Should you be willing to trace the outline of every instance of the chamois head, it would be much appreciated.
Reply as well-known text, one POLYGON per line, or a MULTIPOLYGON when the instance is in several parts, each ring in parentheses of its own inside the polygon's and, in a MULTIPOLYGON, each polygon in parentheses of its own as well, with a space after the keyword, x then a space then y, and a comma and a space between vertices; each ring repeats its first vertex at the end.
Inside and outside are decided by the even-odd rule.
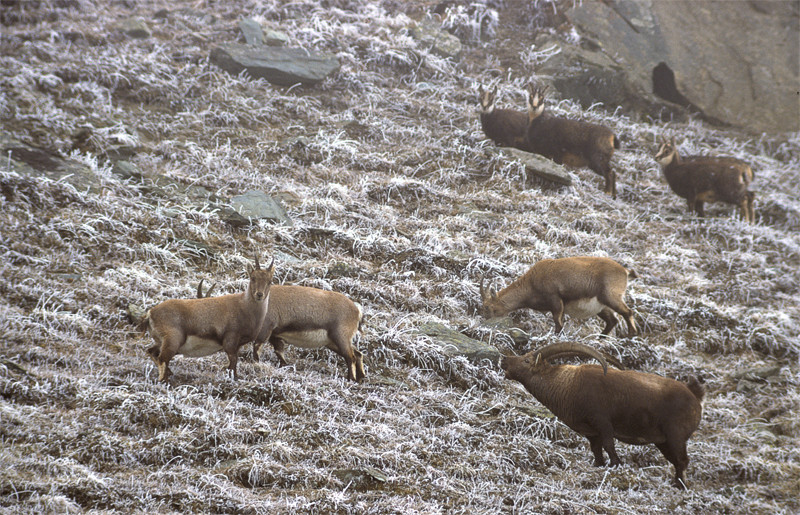
POLYGON ((607 374, 608 364, 603 354, 589 346, 572 342, 563 342, 553 344, 537 350, 531 351, 521 356, 504 356, 499 364, 506 374, 506 378, 522 382, 528 378, 541 374, 551 367, 548 360, 556 357, 575 356, 587 356, 598 360, 603 368, 603 373, 607 374))
POLYGON ((661 144, 654 158, 660 165, 665 166, 671 163, 677 153, 677 149, 674 136, 669 142, 664 138, 661 139, 661 144))
POLYGON ((497 95, 497 86, 494 86, 491 91, 484 89, 482 85, 479 88, 479 101, 482 113, 487 114, 493 112, 496 99, 497 95))
POLYGON ((508 313, 510 311, 506 307, 504 302, 498 298, 497 294, 491 287, 487 288, 484 285, 485 279, 482 277, 479 288, 482 304, 481 315, 487 318, 493 318, 502 316, 508 313))
POLYGON ((527 102, 528 110, 528 117, 529 123, 541 115, 544 110, 544 97, 548 87, 548 85, 540 86, 530 83, 528 86, 528 98, 527 102))
POLYGON ((268 291, 272 281, 274 272, 274 256, 266 269, 261 269, 257 254, 255 257, 255 267, 248 265, 247 270, 250 281, 248 286, 247 293, 252 299, 258 302, 265 300, 268 296, 268 291))

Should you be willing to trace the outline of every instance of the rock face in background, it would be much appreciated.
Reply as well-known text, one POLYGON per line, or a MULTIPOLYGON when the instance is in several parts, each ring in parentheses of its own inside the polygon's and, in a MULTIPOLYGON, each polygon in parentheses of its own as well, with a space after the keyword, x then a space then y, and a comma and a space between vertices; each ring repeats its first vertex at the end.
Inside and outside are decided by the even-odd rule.
POLYGON ((312 85, 320 82, 340 68, 340 62, 333 56, 318 54, 297 48, 280 48, 265 46, 254 46, 231 43, 218 46, 211 51, 210 59, 213 63, 232 74, 236 75, 245 70, 252 78, 263 78, 273 84, 289 86, 299 83, 306 85, 312 85))
POLYGON ((798 96, 800 31, 800 15, 797 2, 772 2, 751 0, 746 2, 675 0, 668 2, 637 0, 616 0, 611 2, 582 2, 567 14, 580 33, 595 38, 605 53, 621 64, 633 89, 650 92, 677 104, 694 107, 710 119, 756 132, 800 131, 800 100, 798 96))

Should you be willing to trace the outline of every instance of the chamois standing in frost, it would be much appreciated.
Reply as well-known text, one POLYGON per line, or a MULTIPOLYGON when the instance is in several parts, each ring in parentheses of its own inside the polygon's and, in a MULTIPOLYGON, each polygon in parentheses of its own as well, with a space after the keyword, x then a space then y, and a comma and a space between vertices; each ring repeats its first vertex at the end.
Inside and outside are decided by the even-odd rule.
POLYGON ((695 211, 698 217, 704 217, 704 202, 722 202, 737 205, 741 216, 747 222, 754 223, 754 194, 747 189, 753 178, 752 168, 746 162, 730 157, 694 156, 683 157, 678 154, 674 136, 669 142, 663 138, 655 159, 662 167, 663 173, 671 189, 678 195, 687 200, 689 211, 695 211))
MULTIPOLYGON (((268 340, 272 344, 281 367, 287 365, 284 353, 286 343, 299 347, 313 349, 326 347, 345 358, 349 380, 360 382, 366 376, 363 364, 363 354, 352 346, 362 319, 362 307, 340 293, 309 287, 290 285, 273 285, 270 290, 270 301, 267 313, 257 338, 253 341, 253 360, 259 361, 258 353, 262 343, 268 340)), ((202 298, 202 280, 197 288, 197 297, 202 298)), ((208 297, 213 287, 206 293, 208 297)))
POLYGON ((479 100, 481 109, 480 118, 482 129, 485 135, 499 146, 514 147, 522 150, 529 151, 525 141, 525 137, 528 120, 526 113, 510 109, 497 109, 495 105, 497 90, 496 85, 491 91, 485 90, 481 84, 479 88, 479 100))
POLYGON ((616 175, 610 164, 614 151, 620 148, 620 141, 611 129, 597 124, 558 117, 545 112, 544 95, 548 86, 540 87, 529 84, 528 107, 528 120, 526 132, 525 150, 544 156, 560 164, 576 167, 587 167, 605 179, 603 191, 616 199, 616 175))
POLYGON ((614 311, 623 316, 627 323, 629 337, 638 334, 632 311, 623 300, 629 277, 634 278, 639 277, 634 270, 629 270, 610 258, 581 256, 556 259, 545 259, 536 263, 523 275, 498 293, 484 288, 483 279, 480 286, 484 317, 498 317, 518 309, 527 308, 542 312, 551 312, 555 323, 556 334, 563 330, 564 314, 581 319, 597 315, 606 322, 603 334, 608 335, 618 323, 614 311))
POLYGON ((561 342, 519 356, 506 356, 500 361, 507 378, 518 381, 540 402, 568 427, 587 438, 597 466, 605 466, 604 449, 609 456, 611 467, 621 463, 615 449, 615 438, 625 443, 637 445, 654 444, 675 468, 674 486, 686 489, 685 471, 688 465, 687 441, 697 428, 701 418, 704 390, 695 377, 690 377, 688 384, 660 376, 636 371, 608 369, 603 354, 583 344, 561 342), (596 359, 603 365, 551 365, 547 359, 571 355, 585 355, 596 359))
POLYGON ((240 347, 258 337, 267 312, 274 269, 274 259, 266 269, 262 269, 256 255, 254 268, 248 265, 249 284, 244 292, 211 298, 191 299, 173 299, 165 301, 149 309, 142 323, 147 326, 150 334, 156 343, 146 351, 159 368, 159 380, 166 382, 170 376, 169 361, 177 354, 194 357, 204 357, 222 350, 226 352, 229 360, 228 369, 232 372, 234 379, 238 378, 236 366, 240 347))

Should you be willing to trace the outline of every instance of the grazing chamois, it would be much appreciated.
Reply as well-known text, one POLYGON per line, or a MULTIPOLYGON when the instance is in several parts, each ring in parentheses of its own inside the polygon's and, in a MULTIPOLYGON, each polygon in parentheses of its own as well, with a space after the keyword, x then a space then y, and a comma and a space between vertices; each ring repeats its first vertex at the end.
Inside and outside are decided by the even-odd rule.
POLYGON ((491 290, 487 292, 482 281, 479 288, 482 300, 484 316, 491 318, 501 316, 518 309, 527 308, 542 312, 551 312, 554 320, 556 333, 560 333, 563 328, 565 313, 580 320, 598 315, 606 324, 602 334, 608 335, 618 323, 614 311, 623 316, 628 324, 628 336, 636 336, 637 330, 632 311, 623 300, 629 277, 634 278, 639 277, 634 270, 629 270, 610 258, 582 256, 556 259, 545 259, 536 263, 523 275, 498 293, 491 290))
POLYGON ((497 93, 497 85, 491 91, 485 90, 481 84, 479 88, 480 116, 481 124, 484 134, 499 146, 504 147, 514 147, 522 150, 529 151, 527 147, 525 137, 528 120, 526 113, 510 109, 496 109, 495 104, 497 93))
POLYGON ((616 199, 616 175, 610 164, 614 151, 620 148, 619 140, 612 130, 601 125, 558 117, 545 112, 544 95, 548 86, 541 87, 529 84, 528 101, 528 121, 526 131, 525 150, 544 156, 558 163, 574 167, 587 167, 605 179, 603 191, 616 199))
POLYGON ((687 441, 697 428, 701 418, 704 389, 695 377, 690 377, 688 384, 660 376, 636 371, 608 369, 604 356, 595 349, 582 344, 561 342, 521 355, 502 357, 501 365, 507 379, 518 381, 561 421, 573 430, 587 438, 597 466, 606 465, 603 450, 609 455, 611 467, 621 463, 615 449, 615 438, 625 443, 637 445, 654 444, 675 468, 674 486, 686 489, 685 471, 688 465, 687 441), (603 365, 551 365, 547 359, 569 355, 583 355, 597 359, 603 365))
POLYGON ((661 165, 664 176, 673 192, 687 200, 689 211, 695 211, 698 217, 704 217, 704 202, 721 202, 737 205, 742 218, 749 223, 754 222, 754 200, 755 194, 747 189, 753 178, 752 168, 746 162, 730 157, 694 156, 683 157, 679 155, 674 137, 669 141, 663 139, 654 159, 661 165))
POLYGON ((236 366, 240 347, 258 337, 270 303, 270 288, 274 271, 274 259, 266 269, 262 269, 256 255, 254 268, 248 266, 249 283, 245 292, 210 298, 192 299, 173 299, 162 302, 149 310, 143 322, 156 344, 146 350, 159 369, 159 380, 166 382, 171 374, 168 362, 177 354, 194 357, 204 357, 222 350, 227 354, 229 361, 228 369, 232 372, 234 379, 238 378, 236 366))
MULTIPOLYGON (((290 285, 273 285, 270 290, 270 301, 266 316, 258 336, 253 343, 253 360, 258 361, 259 357, 258 353, 262 343, 268 340, 272 344, 281 367, 287 365, 284 353, 286 343, 299 347, 313 349, 326 347, 345 358, 349 380, 360 382, 366 376, 363 363, 363 354, 353 346, 362 318, 362 307, 340 293, 309 287, 290 285)), ((197 290, 197 297, 202 298, 202 279, 197 290)), ((213 287, 206 293, 208 297, 213 287)))

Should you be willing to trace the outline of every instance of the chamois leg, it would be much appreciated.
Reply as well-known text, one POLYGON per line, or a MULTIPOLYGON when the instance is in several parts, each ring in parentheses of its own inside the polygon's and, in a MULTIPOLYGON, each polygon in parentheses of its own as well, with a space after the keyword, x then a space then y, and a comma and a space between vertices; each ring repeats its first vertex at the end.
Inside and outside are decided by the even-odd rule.
POLYGON ((271 337, 269 340, 273 347, 276 355, 279 361, 279 367, 285 366, 288 364, 284 356, 285 344, 284 340, 278 337, 271 337))
POLYGON ((594 466, 599 467, 604 466, 606 462, 605 458, 603 454, 603 448, 602 441, 599 435, 594 435, 596 436, 587 437, 590 443, 590 448, 593 454, 595 459, 594 466))
POLYGON ((601 303, 609 307, 621 315, 626 321, 628 329, 628 337, 634 337, 638 332, 633 315, 633 311, 628 307, 622 298, 622 294, 612 295, 608 296, 602 294, 599 299, 601 303))
POLYGON ((555 333, 558 334, 562 333, 564 322, 564 306, 563 302, 560 298, 556 298, 551 301, 551 311, 555 324, 555 333))
MULTIPOLYGON (((168 366, 169 361, 174 357, 182 344, 185 343, 186 336, 178 331, 170 331, 160 336, 161 345, 157 357, 153 347, 147 350, 159 368, 159 381, 166 382, 172 374, 168 366)), ((153 338, 158 342, 158 337, 153 338)))
POLYGON ((754 200, 755 194, 752 192, 747 192, 748 206, 748 214, 750 223, 755 223, 754 210, 754 200))
POLYGON ((604 178, 604 186, 603 191, 613 197, 611 198, 616 198, 616 174, 610 165, 611 155, 604 152, 595 152, 590 157, 590 169, 597 174, 604 178))
POLYGON ((749 223, 753 223, 752 210, 752 200, 750 192, 745 192, 745 194, 738 203, 740 218, 749 223))
POLYGON ((356 380, 360 382, 365 378, 366 374, 364 369, 363 360, 363 354, 359 351, 357 349, 353 348, 354 353, 356 362, 356 380))
POLYGON ((605 335, 609 335, 617 324, 618 324, 618 320, 614 313, 611 309, 605 307, 600 311, 599 316, 600 318, 605 321, 605 327, 601 334, 605 335))
POLYGON ((617 454, 615 449, 614 432, 610 422, 606 422, 600 423, 601 427, 597 428, 600 434, 596 438, 600 441, 602 448, 605 450, 609 457, 611 467, 620 466, 621 461, 617 454))
POLYGON ((348 379, 349 379, 358 383, 357 358, 351 343, 351 338, 346 337, 341 331, 337 331, 329 335, 332 343, 326 346, 344 358, 346 362, 348 379))
POLYGON ((694 205, 694 210, 699 218, 704 218, 704 202, 700 200, 695 200, 694 205))
POLYGON ((234 380, 238 380, 237 365, 238 361, 239 341, 238 335, 235 334, 230 336, 226 335, 222 344, 223 349, 227 355, 229 362, 228 369, 232 375, 234 380))
POLYGON ((685 441, 680 441, 668 437, 667 441, 656 445, 668 461, 674 465, 675 471, 674 486, 680 489, 687 489, 685 477, 685 471, 689 462, 685 441))

